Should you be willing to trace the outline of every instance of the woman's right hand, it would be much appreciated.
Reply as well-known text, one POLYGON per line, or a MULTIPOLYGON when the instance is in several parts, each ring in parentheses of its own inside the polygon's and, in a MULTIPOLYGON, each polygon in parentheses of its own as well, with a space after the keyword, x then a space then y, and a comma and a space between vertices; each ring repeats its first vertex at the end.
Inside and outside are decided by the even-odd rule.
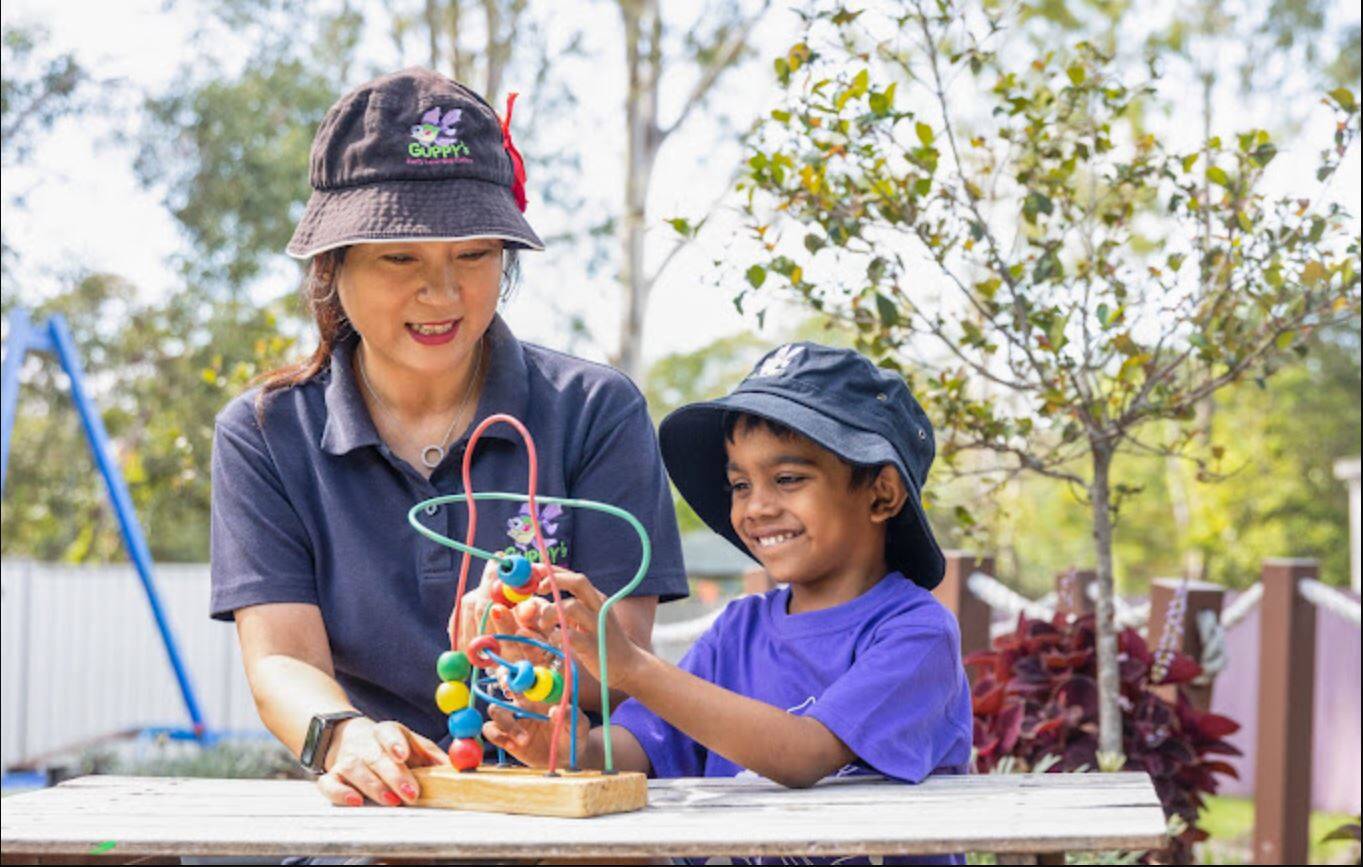
POLYGON ((419 786, 409 768, 450 764, 449 758, 435 743, 395 721, 376 722, 363 716, 342 722, 338 725, 324 762, 326 772, 316 781, 320 791, 332 803, 338 806, 362 806, 365 798, 389 806, 415 803, 419 795, 419 786))

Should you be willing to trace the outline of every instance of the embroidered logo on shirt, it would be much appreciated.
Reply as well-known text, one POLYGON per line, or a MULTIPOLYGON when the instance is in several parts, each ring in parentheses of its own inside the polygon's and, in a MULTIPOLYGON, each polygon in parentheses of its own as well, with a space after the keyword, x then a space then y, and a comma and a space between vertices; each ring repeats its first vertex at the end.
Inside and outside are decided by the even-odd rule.
POLYGON ((759 368, 750 375, 748 379, 779 376, 784 373, 799 355, 804 351, 804 347, 787 344, 777 349, 763 361, 759 368))
POLYGON ((458 125, 462 117, 462 110, 457 108, 444 112, 438 106, 422 114, 419 123, 411 127, 411 136, 414 140, 407 145, 409 157, 407 161, 408 165, 422 165, 464 163, 472 162, 468 146, 458 138, 458 125))
MULTIPOLYGON (((534 526, 530 516, 529 503, 521 505, 519 513, 507 520, 507 534, 513 543, 503 553, 512 554, 519 553, 535 563, 541 558, 535 543, 534 526)), ((558 539, 556 534, 564 514, 562 507, 556 504, 549 504, 538 507, 540 527, 544 537, 545 546, 553 563, 561 565, 566 562, 568 547, 567 543, 558 539)))

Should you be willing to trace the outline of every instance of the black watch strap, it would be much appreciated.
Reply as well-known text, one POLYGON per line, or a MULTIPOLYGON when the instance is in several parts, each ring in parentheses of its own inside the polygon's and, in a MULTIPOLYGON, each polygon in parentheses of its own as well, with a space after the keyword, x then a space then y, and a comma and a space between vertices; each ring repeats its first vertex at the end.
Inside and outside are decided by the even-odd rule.
POLYGON ((358 711, 351 710, 316 714, 312 717, 299 760, 303 768, 314 774, 321 774, 325 772, 323 765, 337 725, 343 721, 364 716, 358 711))

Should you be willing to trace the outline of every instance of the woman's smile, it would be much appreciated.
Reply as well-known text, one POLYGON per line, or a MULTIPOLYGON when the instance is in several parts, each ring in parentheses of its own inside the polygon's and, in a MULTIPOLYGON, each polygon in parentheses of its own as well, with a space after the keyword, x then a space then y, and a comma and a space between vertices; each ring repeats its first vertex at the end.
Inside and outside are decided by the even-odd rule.
POLYGON ((440 345, 450 342, 458 335, 461 319, 451 319, 435 322, 406 322, 405 326, 410 336, 418 342, 424 345, 440 345))

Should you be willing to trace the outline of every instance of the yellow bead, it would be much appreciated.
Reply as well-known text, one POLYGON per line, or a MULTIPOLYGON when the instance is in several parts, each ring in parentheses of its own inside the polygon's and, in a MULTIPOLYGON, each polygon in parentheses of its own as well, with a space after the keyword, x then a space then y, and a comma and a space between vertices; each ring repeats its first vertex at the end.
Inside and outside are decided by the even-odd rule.
POLYGON ((503 584, 502 589, 502 594, 513 606, 529 598, 534 594, 520 592, 520 590, 509 585, 503 584))
POLYGON ((440 684, 435 695, 436 703, 441 712, 447 715, 468 706, 470 697, 469 688, 461 681, 448 681, 440 684))
POLYGON ((523 693, 527 699, 538 702, 545 701, 553 690, 554 682, 551 672, 547 669, 540 667, 535 668, 535 684, 523 693))

